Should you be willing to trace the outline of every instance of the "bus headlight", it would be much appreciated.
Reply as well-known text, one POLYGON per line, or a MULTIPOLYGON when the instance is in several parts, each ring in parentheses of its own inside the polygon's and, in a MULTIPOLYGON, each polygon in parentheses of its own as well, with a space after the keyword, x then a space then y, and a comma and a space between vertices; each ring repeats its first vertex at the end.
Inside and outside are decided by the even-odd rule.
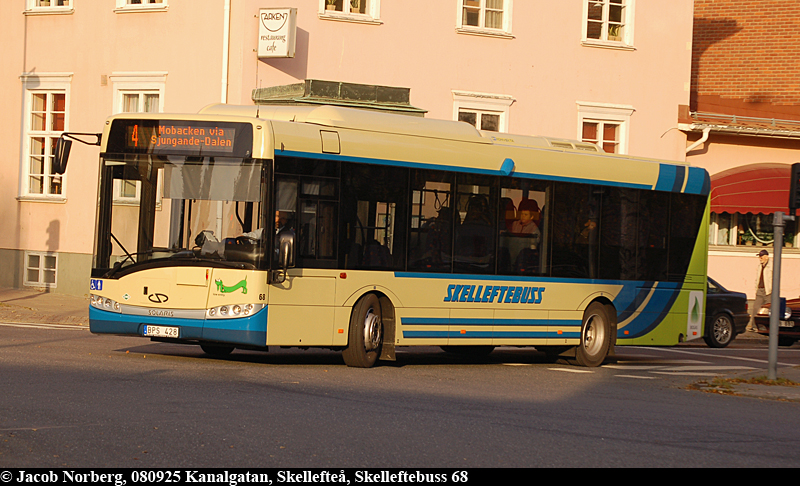
POLYGON ((231 305, 223 305, 208 309, 205 316, 210 319, 246 317, 253 315, 264 308, 266 304, 235 304, 231 305))
POLYGON ((112 312, 121 313, 121 307, 119 303, 112 299, 92 294, 90 294, 90 305, 95 308, 103 310, 112 312))
POLYGON ((786 306, 783 318, 785 319, 783 320, 788 320, 791 318, 792 314, 792 310, 790 307, 786 306))

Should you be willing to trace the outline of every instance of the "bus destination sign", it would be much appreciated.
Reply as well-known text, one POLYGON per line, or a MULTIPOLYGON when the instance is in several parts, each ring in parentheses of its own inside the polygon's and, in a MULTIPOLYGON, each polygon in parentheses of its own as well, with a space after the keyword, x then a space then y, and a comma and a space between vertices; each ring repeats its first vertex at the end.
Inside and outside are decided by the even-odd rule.
POLYGON ((143 126, 138 124, 128 125, 126 131, 125 146, 129 149, 143 149, 149 152, 180 151, 187 150, 192 152, 197 151, 205 153, 212 152, 229 154, 233 152, 236 129, 227 127, 213 126, 203 126, 199 127, 174 123, 163 123, 156 126, 143 126))
POLYGON ((253 135, 253 128, 251 123, 195 120, 148 119, 117 119, 112 122, 108 138, 107 153, 130 153, 164 155, 250 157, 252 153, 253 135))

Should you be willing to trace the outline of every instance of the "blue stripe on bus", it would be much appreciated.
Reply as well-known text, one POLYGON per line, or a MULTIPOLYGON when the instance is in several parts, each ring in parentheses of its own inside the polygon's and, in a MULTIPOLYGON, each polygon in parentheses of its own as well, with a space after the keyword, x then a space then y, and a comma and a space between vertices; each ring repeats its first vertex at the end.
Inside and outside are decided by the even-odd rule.
POLYGON ((411 318, 403 317, 400 322, 404 325, 419 325, 442 326, 447 325, 462 326, 579 326, 582 324, 581 320, 577 320, 561 319, 557 320, 541 319, 522 319, 500 318, 432 318, 419 317, 411 318))
POLYGON ((630 339, 644 336, 653 330, 666 318, 680 294, 680 289, 658 289, 650 300, 638 316, 623 329, 629 333, 626 335, 617 335, 621 338, 630 339))
POLYGON ((459 331, 403 331, 403 337, 411 339, 431 339, 435 338, 444 339, 458 339, 483 338, 506 339, 513 338, 542 339, 549 338, 572 339, 577 339, 581 336, 579 332, 563 332, 559 334, 555 331, 532 331, 528 332, 516 331, 467 331, 464 335, 459 331))
MULTIPOLYGON (((446 166, 446 165, 395 160, 348 156, 333 154, 323 154, 285 150, 280 151, 280 155, 289 157, 308 158, 346 162, 360 163, 432 170, 439 170, 453 172, 462 172, 483 175, 507 176, 502 169, 495 170, 461 166, 446 166)), ((653 185, 645 184, 613 181, 529 173, 513 172, 515 177, 561 182, 582 183, 636 189, 651 190, 653 185)))
POLYGON ((400 271, 394 271, 395 278, 445 279, 457 281, 462 280, 508 281, 513 282, 544 283, 564 283, 583 284, 606 285, 625 285, 633 283, 629 281, 611 280, 570 278, 529 276, 515 276, 468 274, 441 273, 408 272, 400 271))
POLYGON ((657 182, 654 189, 657 191, 664 191, 668 192, 672 190, 676 177, 676 166, 665 164, 659 164, 659 173, 657 182))
POLYGON ((707 171, 701 168, 695 167, 688 167, 665 164, 659 164, 659 177, 653 190, 671 192, 682 192, 688 194, 707 196, 710 191, 710 178, 707 171))
POLYGON ((507 339, 516 338, 522 339, 547 338, 580 338, 580 331, 567 332, 555 330, 528 330, 524 331, 507 328, 517 326, 544 327, 555 326, 581 326, 581 320, 516 319, 440 318, 423 318, 401 318, 403 337, 411 339, 441 338, 456 339, 485 338, 507 339), (491 326, 495 328, 490 331, 476 331, 455 329, 443 330, 420 330, 408 329, 404 326, 418 326, 420 325, 449 327, 474 326, 491 326))
POLYGON ((179 327, 179 339, 204 340, 234 344, 258 346, 266 346, 267 314, 266 308, 251 316, 231 319, 195 319, 132 315, 122 314, 89 307, 90 332, 125 335, 143 336, 142 325, 153 325, 179 327))
MULTIPOLYGON (((668 314, 680 294, 682 283, 675 282, 600 280, 547 277, 526 277, 514 276, 443 274, 412 272, 395 272, 396 278, 414 278, 437 279, 501 281, 522 281, 534 283, 567 283, 610 285, 617 285, 622 287, 612 302, 618 313, 616 322, 623 322, 638 312, 637 316, 623 328, 619 330, 618 339, 630 339, 643 336, 653 330, 668 314), (653 291, 655 293, 648 301, 647 296, 653 291), (642 307, 646 300, 648 305, 642 307)), ((581 321, 506 319, 478 319, 466 318, 462 321, 446 318, 401 318, 403 325, 429 325, 433 326, 458 325, 484 325, 488 326, 517 325, 523 326, 548 325, 570 325, 581 326, 581 321)))
POLYGON ((707 171, 703 169, 695 167, 688 167, 688 178, 684 192, 688 194, 708 195, 710 188, 710 178, 707 171))
POLYGON ((682 190, 685 178, 686 171, 686 167, 682 166, 676 166, 675 169, 675 180, 674 180, 671 192, 678 193, 682 190))
MULTIPOLYGON (((710 191, 710 179, 707 171, 701 168, 659 163, 659 174, 655 185, 582 178, 518 172, 512 173, 516 177, 551 181, 593 184, 598 184, 606 186, 670 192, 683 192, 689 194, 708 195, 710 191), (684 190, 684 179, 689 178, 684 190)), ((461 166, 449 166, 436 164, 340 155, 284 150, 279 153, 283 156, 371 164, 456 172, 462 172, 485 175, 507 176, 502 165, 499 170, 484 169, 461 166)))

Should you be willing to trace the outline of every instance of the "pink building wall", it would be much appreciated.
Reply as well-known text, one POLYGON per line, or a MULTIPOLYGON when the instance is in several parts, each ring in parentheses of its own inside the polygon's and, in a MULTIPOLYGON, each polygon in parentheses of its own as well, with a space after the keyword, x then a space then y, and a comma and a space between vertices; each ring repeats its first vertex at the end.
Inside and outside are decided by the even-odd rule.
POLYGON ((427 117, 453 119, 452 90, 511 95, 516 101, 511 105, 508 132, 574 138, 579 136, 576 101, 629 105, 633 107, 629 154, 683 161, 685 135, 676 130, 678 104, 688 104, 691 57, 692 1, 682 0, 671 3, 669 10, 649 2, 636 2, 634 51, 581 46, 582 2, 514 1, 511 38, 499 38, 456 33, 458 1, 416 2, 381 2, 380 26, 319 19, 319 0, 297 0, 288 3, 276 0, 244 0, 233 9, 233 24, 241 27, 232 30, 231 73, 241 72, 241 90, 231 84, 231 103, 250 103, 251 88, 288 84, 307 78, 407 87, 411 88, 411 104, 428 110, 427 117), (256 61, 257 24, 253 18, 260 8, 297 6, 298 50, 294 59, 256 61))
POLYGON ((57 291, 83 294, 92 248, 97 193, 98 147, 74 144, 62 200, 54 202, 20 197, 25 124, 23 74, 70 73, 67 107, 67 131, 101 132, 105 118, 115 111, 113 75, 123 73, 164 73, 163 106, 164 112, 195 112, 207 104, 224 100, 236 104, 251 104, 252 89, 296 83, 309 78, 411 88, 411 104, 426 110, 429 118, 454 119, 453 90, 511 96, 514 100, 508 111, 508 132, 575 139, 580 136, 577 102, 630 107, 628 154, 683 161, 687 135, 676 129, 678 106, 689 104, 693 0, 673 0, 667 9, 657 2, 635 1, 633 49, 623 50, 582 46, 582 2, 513 1, 511 36, 501 37, 457 33, 458 0, 397 2, 382 0, 379 23, 373 24, 321 19, 319 0, 231 0, 227 74, 223 68, 225 0, 167 1, 165 10, 117 13, 114 1, 73 0, 70 13, 43 15, 25 14, 26 0, 0 1, 0 45, 4 46, 0 66, 0 89, 7 94, 0 125, 0 258, 15 258, 15 275, 0 279, 0 286, 20 286, 20 253, 26 250, 57 252, 65 266, 57 291), (259 61, 256 54, 259 8, 294 7, 298 8, 296 58, 259 61), (226 91, 222 87, 224 73, 229 81, 226 91))

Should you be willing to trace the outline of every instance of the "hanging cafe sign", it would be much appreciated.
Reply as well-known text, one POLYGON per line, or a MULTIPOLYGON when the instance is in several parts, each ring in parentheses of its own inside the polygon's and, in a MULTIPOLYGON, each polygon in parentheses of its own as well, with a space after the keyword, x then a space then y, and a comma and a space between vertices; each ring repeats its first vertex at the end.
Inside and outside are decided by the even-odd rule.
POLYGON ((259 10, 259 25, 258 58, 293 58, 295 54, 296 28, 297 8, 266 8, 259 10))

